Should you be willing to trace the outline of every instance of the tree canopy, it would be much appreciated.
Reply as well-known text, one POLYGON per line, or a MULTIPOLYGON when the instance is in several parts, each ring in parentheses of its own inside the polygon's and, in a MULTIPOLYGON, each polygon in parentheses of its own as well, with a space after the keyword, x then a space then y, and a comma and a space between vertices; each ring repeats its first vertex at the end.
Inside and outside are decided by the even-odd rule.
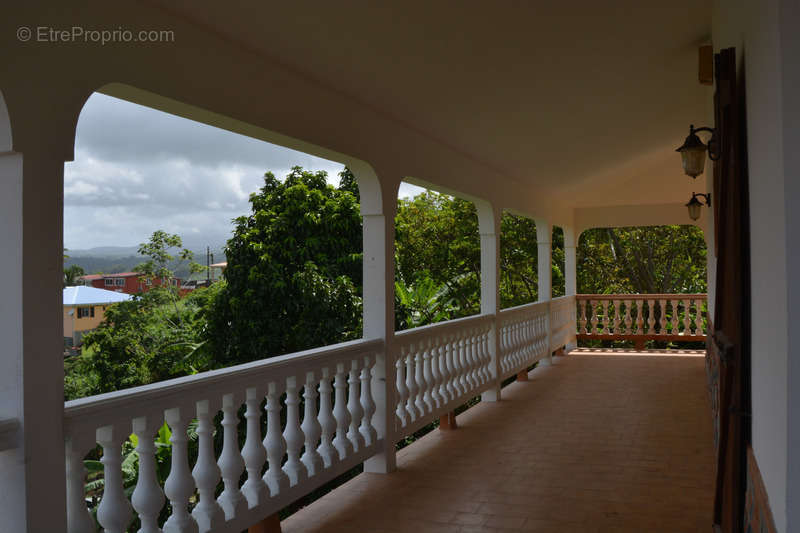
POLYGON ((328 184, 325 171, 311 172, 295 166, 283 182, 269 172, 265 175, 263 188, 250 196, 251 214, 235 219, 233 235, 226 248, 228 265, 225 274, 227 284, 215 300, 211 309, 207 339, 218 365, 249 361, 361 337, 362 233, 359 206, 348 176, 343 176, 343 186, 336 188, 328 184))
MULTIPOLYGON (((175 290, 157 288, 107 309, 104 322, 84 339, 84 354, 67 362, 67 397, 72 398, 153 382, 168 378, 359 338, 362 326, 362 229, 356 178, 345 168, 337 188, 329 184, 327 174, 294 167, 283 182, 267 172, 262 187, 250 197, 250 213, 233 220, 233 234, 225 250, 227 258, 226 280, 179 299, 175 290)), ((473 203, 429 190, 415 197, 398 199, 395 251, 395 317, 398 330, 480 313, 480 242, 477 213, 473 203)), ((581 236, 577 252, 578 293, 654 293, 705 292, 705 245, 701 231, 692 226, 664 226, 652 228, 589 229, 581 236)), ((500 255, 500 306, 508 307, 536 301, 538 288, 536 224, 533 220, 505 212, 501 220, 500 255)), ((138 250, 147 260, 137 269, 145 276, 170 278, 176 261, 191 262, 191 254, 182 248, 180 237, 157 230, 138 250)), ((552 296, 564 295, 564 232, 555 227, 552 237, 552 296)))

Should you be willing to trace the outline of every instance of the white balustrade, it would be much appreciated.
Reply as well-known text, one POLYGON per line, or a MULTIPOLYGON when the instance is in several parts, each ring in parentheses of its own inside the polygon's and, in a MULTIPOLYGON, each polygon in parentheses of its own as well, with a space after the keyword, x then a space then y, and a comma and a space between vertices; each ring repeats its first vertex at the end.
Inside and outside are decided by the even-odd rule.
MULTIPOLYGON (((432 421, 576 339, 576 327, 594 334, 598 329, 631 332, 633 301, 636 301, 636 323, 642 332, 642 299, 631 298, 619 302, 579 299, 572 295, 504 310, 498 315, 479 315, 395 333, 387 363, 395 365, 396 377, 391 385, 396 420, 381 439, 371 421, 376 412, 375 394, 386 395, 386 390, 374 390, 373 366, 386 348, 382 340, 358 340, 65 403, 68 532, 88 533, 97 527, 86 505, 84 458, 101 450, 105 484, 96 519, 107 532, 127 531, 135 512, 141 523, 140 533, 171 532, 241 531, 280 509, 432 421), (139 469, 135 487, 128 487, 122 468, 123 444, 134 434, 139 469), (171 432, 169 465, 160 465, 155 440, 165 423, 171 432), (163 525, 158 521, 167 498, 172 512, 163 525), (189 441, 187 429, 196 427, 197 441, 189 441), (215 449, 215 434, 221 436, 222 450, 215 449), (223 490, 215 500, 214 494, 221 479, 223 490), (497 355, 491 345, 495 337, 500 345, 497 355), (608 322, 610 302, 614 312, 614 322, 608 322), (266 423, 262 420, 261 404, 265 403, 266 423), (125 495, 133 488, 130 502, 125 495)), ((683 300, 683 309, 699 309, 703 301, 695 294, 692 301, 683 300)), ((685 335, 688 324, 701 325, 701 317, 683 317, 685 335)))
MULTIPOLYGON (((499 320, 501 336, 500 357, 500 366, 503 378, 516 374, 532 365, 539 360, 549 355, 551 350, 548 341, 548 327, 553 311, 558 315, 561 311, 561 299, 551 308, 549 302, 541 302, 523 305, 507 309, 501 311, 499 320)), ((572 316, 573 309, 569 309, 568 316, 572 316)), ((574 309, 574 303, 567 299, 571 305, 574 309)))
MULTIPOLYGON (((705 294, 677 295, 576 295, 576 323, 578 334, 585 338, 595 337, 607 340, 618 340, 657 339, 662 336, 671 341, 679 340, 683 337, 692 341, 702 340, 705 335, 702 326, 702 305, 706 298, 705 294)), ((555 298, 551 303, 551 321, 556 304, 555 298)), ((551 332, 558 328, 551 327, 551 332)))
POLYGON ((396 371, 396 430, 402 434, 409 434, 480 393, 490 385, 490 366, 491 360, 488 349, 488 339, 495 318, 491 315, 464 318, 398 332, 395 337, 396 371))
POLYGON ((243 530, 382 450, 383 443, 371 421, 376 407, 371 384, 373 366, 384 346, 382 340, 360 340, 204 373, 65 403, 65 416, 68 529, 69 533, 90 533, 98 529, 87 507, 85 457, 102 452, 103 488, 96 519, 105 531, 122 533, 128 530, 135 512, 141 523, 140 533, 171 532, 237 532, 243 530), (128 488, 122 462, 123 444, 133 435, 139 460, 136 484, 128 488), (159 466, 155 438, 165 422, 171 432, 169 464, 159 466), (164 525, 158 522, 166 497, 172 510, 164 525), (262 424, 261 405, 266 395, 267 424, 262 424), (330 380, 336 376, 336 403, 332 402, 330 380), (214 449, 214 433, 222 435, 222 450, 214 449), (197 440, 189 441, 187 429, 196 427, 197 440), (214 492, 221 478, 224 489, 217 499, 214 492), (334 431, 344 439, 335 448, 334 431), (165 480, 157 476, 167 468, 169 473, 165 480), (240 449, 239 434, 247 435, 240 449), (244 418, 240 419, 239 410, 244 406, 244 418), (262 478, 265 461, 269 467, 262 478), (320 405, 317 413, 317 385, 320 405), (129 502, 126 492, 133 489, 129 502), (222 411, 221 423, 216 416, 222 411), (240 481, 246 469, 246 480, 240 481), (300 387, 303 391, 301 408, 300 387))

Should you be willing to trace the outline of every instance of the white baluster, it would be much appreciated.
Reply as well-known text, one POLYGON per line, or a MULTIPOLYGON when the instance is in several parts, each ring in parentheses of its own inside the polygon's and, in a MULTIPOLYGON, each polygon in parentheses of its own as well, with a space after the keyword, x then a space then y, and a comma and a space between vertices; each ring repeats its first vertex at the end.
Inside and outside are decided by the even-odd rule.
POLYGON ((479 387, 480 383, 480 379, 478 373, 479 366, 477 361, 476 338, 476 327, 471 327, 465 332, 467 345, 467 353, 470 370, 470 380, 473 390, 479 387))
POLYGON ((422 355, 423 359, 422 372, 422 377, 424 385, 422 397, 423 407, 423 412, 430 413, 433 409, 435 404, 432 398, 433 381, 431 365, 431 343, 430 339, 423 342, 424 349, 422 355))
POLYGON ((467 356, 467 345, 465 336, 463 332, 457 333, 458 341, 457 341, 460 365, 460 382, 465 395, 472 388, 468 378, 469 372, 469 364, 467 356))
POLYGON ((246 440, 241 452, 247 473, 247 479, 240 489, 247 500, 249 508, 253 508, 263 503, 269 499, 269 490, 263 478, 261 473, 267 457, 266 451, 262 443, 261 430, 261 412, 260 407, 261 397, 256 387, 246 388, 246 409, 245 413, 246 425, 246 440))
POLYGON ((702 335, 705 333, 703 329, 702 314, 702 306, 705 300, 695 300, 695 327, 696 335, 702 335))
POLYGON ((457 381, 457 367, 455 361, 455 355, 451 337, 448 333, 441 336, 441 342, 446 354, 447 380, 446 387, 450 401, 454 400, 460 393, 457 381))
POLYGON ((467 356, 469 367, 469 382, 470 380, 472 390, 476 389, 480 384, 478 373, 478 362, 476 358, 475 333, 475 328, 473 327, 466 332, 467 356))
POLYGON ((223 448, 218 463, 225 488, 216 500, 225 513, 226 520, 230 520, 247 510, 247 502, 239 487, 239 480, 245 466, 238 446, 238 427, 239 421, 237 412, 239 404, 234 394, 225 394, 223 398, 222 405, 223 417, 222 421, 223 431, 223 448))
POLYGON ((172 432, 170 439, 171 445, 171 464, 170 473, 165 482, 164 491, 172 507, 172 512, 163 528, 164 533, 175 533, 198 532, 198 524, 188 511, 189 499, 195 491, 195 484, 189 469, 187 444, 188 440, 187 433, 189 418, 178 408, 165 410, 165 419, 172 432))
POLYGON ((431 375, 432 383, 430 395, 433 403, 433 407, 437 409, 445 403, 442 396, 442 376, 440 368, 441 362, 441 358, 440 347, 438 343, 438 338, 435 337, 430 340, 430 353, 431 375))
POLYGON ((263 444, 267 452, 268 462, 268 468, 263 478, 269 488, 272 497, 285 493, 290 488, 290 479, 281 467, 282 460, 286 452, 286 442, 281 431, 281 415, 280 396, 282 391, 276 382, 269 382, 265 409, 267 413, 267 431, 263 444))
POLYGON ((360 391, 361 395, 360 399, 363 413, 362 421, 359 430, 365 441, 365 446, 369 446, 377 442, 377 431, 372 424, 372 418, 376 410, 376 406, 373 398, 371 389, 372 373, 372 367, 374 363, 374 358, 368 356, 364 358, 364 364, 360 374, 361 384, 360 391))
POLYGON ((84 465, 84 457, 94 445, 94 440, 87 436, 74 435, 67 438, 65 443, 66 463, 66 477, 67 481, 66 490, 67 522, 67 532, 72 533, 93 533, 97 530, 95 523, 86 505, 85 496, 85 482, 87 471, 84 465))
POLYGON ((666 300, 659 300, 660 312, 660 320, 659 322, 660 326, 659 335, 666 335, 667 331, 666 300))
POLYGON ((324 368, 322 372, 322 378, 319 384, 320 406, 320 411, 319 420, 321 428, 320 445, 316 448, 324 463, 326 469, 335 464, 339 461, 338 453, 332 443, 333 437, 336 427, 336 421, 333 415, 332 406, 332 392, 330 372, 328 368, 324 368))
POLYGON ((304 413, 303 422, 301 428, 305 436, 305 450, 301 460, 307 469, 309 477, 319 474, 324 470, 324 461, 317 449, 322 430, 318 417, 316 404, 317 394, 315 376, 314 372, 307 372, 303 395, 304 401, 304 413))
POLYGON ((590 318, 591 331, 587 332, 590 334, 597 334, 598 315, 597 308, 596 304, 593 304, 591 300, 588 300, 589 304, 589 307, 591 311, 591 320, 590 318))
POLYGON ((406 405, 406 410, 408 415, 411 422, 416 421, 418 412, 415 405, 418 389, 415 379, 415 375, 416 371, 415 362, 416 349, 414 344, 409 344, 405 360, 406 368, 406 388, 408 391, 408 397, 406 405))
POLYGON ((582 323, 583 319, 582 318, 584 311, 581 305, 582 301, 577 299, 576 298, 575 319, 577 326, 577 334, 582 334, 582 323))
POLYGON ((670 300, 669 302, 671 306, 671 317, 670 321, 671 329, 670 334, 675 335, 679 334, 679 329, 678 304, 678 300, 670 300))
POLYGON ((406 402, 408 398, 408 390, 406 386, 405 370, 406 348, 404 346, 399 348, 395 363, 396 371, 396 383, 397 401, 396 414, 402 425, 404 427, 411 421, 406 410, 406 402))
POLYGON ((683 306, 684 310, 683 323, 684 327, 683 334, 686 335, 691 335, 691 325, 690 316, 691 300, 683 299, 683 306))
POLYGON ((132 517, 131 507, 124 493, 123 481, 121 467, 121 445, 127 438, 127 434, 115 426, 106 426, 96 430, 97 442, 103 447, 103 454, 101 460, 104 467, 104 486, 102 498, 97 511, 97 520, 107 533, 125 533, 132 517))
POLYGON ((418 417, 423 417, 426 412, 426 406, 423 400, 426 387, 423 375, 424 366, 423 359, 423 355, 425 351, 424 341, 419 341, 416 345, 416 349, 414 357, 414 379, 417 389, 414 398, 413 407, 416 409, 418 417))
POLYGON ((603 313, 601 321, 601 326, 603 329, 603 334, 608 334, 610 333, 609 329, 611 324, 608 314, 608 308, 609 300, 603 300, 601 306, 602 304, 603 313))
POLYGON ((625 316, 624 320, 626 333, 631 334, 633 333, 632 326, 632 310, 633 300, 627 300, 624 302, 625 306, 625 316))
POLYGON ((655 328, 655 300, 648 300, 648 335, 656 335, 655 328))
POLYGON ((283 467, 284 472, 288 475, 292 487, 306 480, 308 476, 307 470, 299 459, 301 449, 304 443, 305 437, 300 426, 299 415, 299 396, 297 390, 297 380, 295 376, 287 378, 286 401, 287 413, 285 430, 283 434, 287 449, 287 460, 283 467))
POLYGON ((336 395, 335 399, 334 414, 337 423, 336 434, 333 444, 337 451, 341 460, 353 454, 353 445, 347 437, 347 433, 351 418, 346 405, 347 398, 346 393, 347 384, 346 379, 346 375, 343 363, 337 364, 337 370, 334 382, 335 393, 336 395))
POLYGON ((636 335, 644 335, 644 300, 636 300, 636 335))
POLYGON ((354 451, 358 451, 363 450, 365 443, 364 439, 359 430, 360 425, 364 414, 360 402, 360 362, 358 358, 351 362, 351 368, 348 381, 348 402, 347 406, 350 416, 350 422, 347 436, 353 446, 354 451))
POLYGON ((131 498, 132 505, 138 514, 141 524, 140 533, 162 533, 158 523, 158 516, 166 500, 157 478, 154 438, 161 425, 161 420, 153 417, 140 417, 133 420, 133 431, 136 435, 138 440, 136 448, 138 455, 138 481, 131 498))
POLYGON ((219 467, 216 462, 213 437, 213 418, 216 413, 207 399, 196 403, 197 414, 198 456, 192 474, 199 493, 199 500, 192 513, 201 533, 213 530, 221 526, 225 521, 224 511, 215 499, 215 490, 221 476, 219 467))

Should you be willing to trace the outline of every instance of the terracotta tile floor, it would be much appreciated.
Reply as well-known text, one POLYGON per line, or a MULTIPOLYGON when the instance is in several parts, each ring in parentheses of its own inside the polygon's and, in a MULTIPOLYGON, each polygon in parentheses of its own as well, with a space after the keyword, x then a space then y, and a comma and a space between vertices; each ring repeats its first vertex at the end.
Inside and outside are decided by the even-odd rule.
POLYGON ((503 389, 503 402, 482 402, 458 417, 459 430, 434 432, 398 453, 398 471, 389 475, 363 474, 282 522, 282 532, 456 532, 501 531, 572 532, 709 532, 713 493, 713 447, 702 352, 624 352, 579 350, 531 373, 530 381, 514 383, 503 389))

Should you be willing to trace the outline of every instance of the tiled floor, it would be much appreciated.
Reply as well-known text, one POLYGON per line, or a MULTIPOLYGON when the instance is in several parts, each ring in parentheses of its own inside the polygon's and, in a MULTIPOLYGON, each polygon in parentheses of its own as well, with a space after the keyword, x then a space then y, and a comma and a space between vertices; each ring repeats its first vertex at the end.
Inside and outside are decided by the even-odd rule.
POLYGON ((534 370, 528 382, 514 383, 503 390, 503 402, 479 404, 458 417, 459 429, 449 432, 436 431, 398 453, 398 471, 389 475, 363 474, 282 522, 282 532, 470 532, 475 531, 600 532, 709 532, 713 494, 713 447, 702 352, 643 353, 582 350, 556 360, 555 365, 534 370))

